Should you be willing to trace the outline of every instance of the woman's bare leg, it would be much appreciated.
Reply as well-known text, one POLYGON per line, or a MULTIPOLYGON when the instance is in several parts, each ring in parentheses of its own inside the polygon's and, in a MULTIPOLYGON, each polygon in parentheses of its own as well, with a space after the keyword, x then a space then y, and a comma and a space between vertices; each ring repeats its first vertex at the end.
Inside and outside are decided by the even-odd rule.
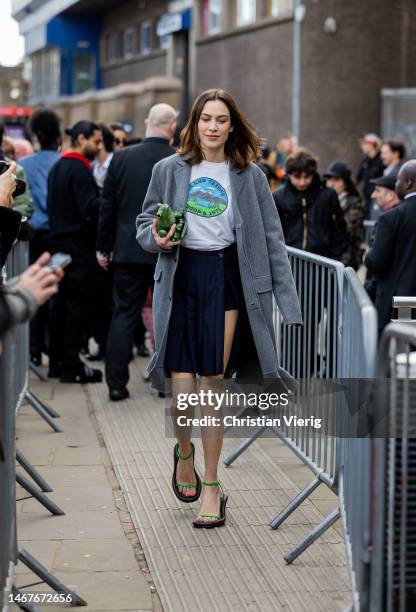
MULTIPOLYGON (((223 443, 223 426, 219 427, 207 427, 201 428, 202 432, 202 440, 204 452, 205 468, 203 481, 213 482, 218 480, 218 465, 223 443)), ((200 390, 206 391, 211 389, 215 392, 216 386, 220 392, 221 382, 230 357, 238 319, 238 310, 230 310, 225 312, 224 343, 223 374, 217 376, 201 377, 200 390)), ((203 487, 201 497, 201 513, 212 515, 219 515, 220 506, 219 495, 219 487, 203 487)), ((205 415, 223 418, 223 410, 215 410, 214 406, 201 407, 203 417, 205 415)), ((207 521, 216 519, 202 518, 195 520, 207 521)))
MULTIPOLYGON (((194 417, 194 408, 189 406, 184 410, 177 409, 178 394, 184 394, 188 395, 196 392, 196 382, 194 373, 171 372, 172 392, 172 404, 171 413, 175 432, 179 446, 179 454, 186 457, 191 451, 191 447, 192 425, 188 426, 178 426, 177 421, 178 416, 194 417)), ((196 484, 192 456, 187 460, 179 460, 176 472, 176 480, 183 483, 196 484)), ((178 492, 186 496, 191 496, 195 495, 195 489, 178 486, 178 492)))

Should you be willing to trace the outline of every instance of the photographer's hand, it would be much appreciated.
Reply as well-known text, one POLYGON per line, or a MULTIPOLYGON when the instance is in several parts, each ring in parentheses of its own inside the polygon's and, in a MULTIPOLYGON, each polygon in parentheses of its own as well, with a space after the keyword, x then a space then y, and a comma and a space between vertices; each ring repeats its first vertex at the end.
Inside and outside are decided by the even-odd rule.
POLYGON ((28 267, 21 275, 17 286, 29 292, 34 298, 37 303, 41 305, 48 301, 50 297, 58 292, 58 284, 63 276, 63 271, 59 268, 54 273, 47 265, 51 257, 49 253, 43 253, 34 264, 28 267))

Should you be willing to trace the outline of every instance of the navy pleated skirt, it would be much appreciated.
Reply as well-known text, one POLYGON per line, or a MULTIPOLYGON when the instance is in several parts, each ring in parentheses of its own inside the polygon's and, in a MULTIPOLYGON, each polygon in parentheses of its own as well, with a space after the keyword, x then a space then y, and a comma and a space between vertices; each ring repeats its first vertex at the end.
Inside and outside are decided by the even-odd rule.
MULTIPOLYGON (((201 251, 181 247, 174 283, 172 306, 165 357, 165 371, 192 372, 207 376, 217 375, 223 373, 224 327, 224 314, 226 310, 240 309, 244 299, 239 270, 236 243, 224 249, 213 251, 201 251)), ((237 367, 239 335, 238 324, 228 367, 233 368, 237 367)))

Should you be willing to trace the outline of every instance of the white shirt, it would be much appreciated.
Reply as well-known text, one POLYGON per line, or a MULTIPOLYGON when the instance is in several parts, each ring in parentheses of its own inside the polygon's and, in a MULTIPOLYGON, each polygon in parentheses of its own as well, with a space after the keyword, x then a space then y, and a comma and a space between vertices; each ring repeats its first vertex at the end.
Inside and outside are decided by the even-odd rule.
POLYGON ((416 195, 416 192, 412 192, 408 194, 403 198, 406 199, 407 199, 416 195))
POLYGON ((104 183, 109 166, 114 154, 115 153, 110 153, 101 165, 99 164, 98 160, 93 160, 92 167, 93 175, 97 184, 101 188, 103 188, 104 183))
POLYGON ((228 162, 209 162, 204 160, 199 164, 192 166, 188 197, 185 212, 187 227, 187 231, 182 243, 186 248, 200 250, 217 250, 225 248, 235 242, 234 223, 234 217, 231 204, 232 197, 228 162))

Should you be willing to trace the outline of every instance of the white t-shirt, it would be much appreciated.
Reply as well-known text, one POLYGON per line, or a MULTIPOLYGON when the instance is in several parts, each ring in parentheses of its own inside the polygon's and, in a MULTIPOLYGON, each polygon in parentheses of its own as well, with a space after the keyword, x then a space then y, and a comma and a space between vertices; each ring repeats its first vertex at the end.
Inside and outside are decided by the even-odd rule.
POLYGON ((234 223, 234 217, 231 204, 231 188, 228 162, 209 162, 204 160, 200 164, 192 166, 186 211, 187 233, 181 244, 187 248, 198 250, 216 250, 224 248, 235 242, 234 223))

